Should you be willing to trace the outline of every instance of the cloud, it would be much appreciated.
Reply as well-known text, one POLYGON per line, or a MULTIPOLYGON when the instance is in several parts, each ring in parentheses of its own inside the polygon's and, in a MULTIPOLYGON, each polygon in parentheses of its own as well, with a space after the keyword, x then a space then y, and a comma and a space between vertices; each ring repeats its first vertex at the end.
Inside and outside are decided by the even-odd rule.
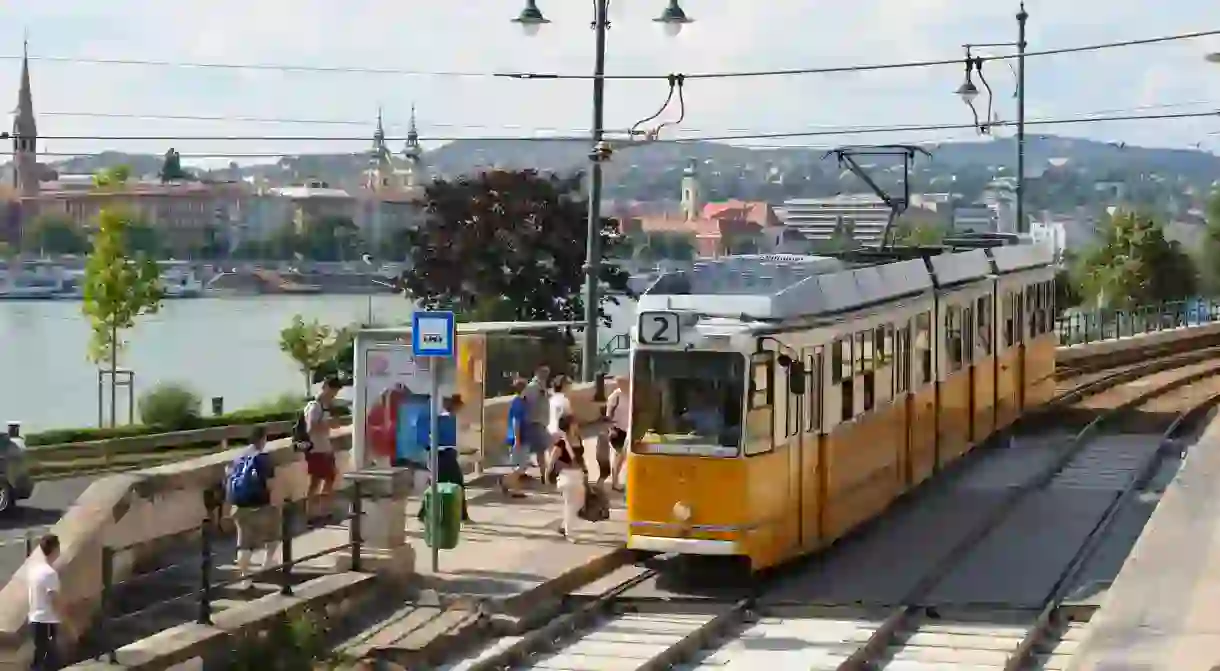
MULTIPOLYGON (((520 8, 514 0, 468 0, 458 3, 387 2, 383 0, 212 0, 96 2, 63 0, 56 3, 12 3, 0 28, 0 53, 14 55, 27 28, 35 55, 384 68, 421 71, 476 71, 591 72, 593 56, 590 2, 539 0, 552 22, 536 38, 526 39, 508 21, 520 8)), ((384 106, 391 132, 404 128, 410 104, 417 103, 425 135, 519 134, 522 129, 587 129, 590 117, 590 81, 524 81, 468 77, 439 77, 110 66, 37 62, 34 66, 36 103, 40 111, 239 116, 372 120, 378 105, 384 106)), ((1014 4, 956 0, 863 0, 833 4, 803 0, 686 0, 686 10, 696 21, 676 39, 664 38, 652 23, 665 0, 614 0, 607 66, 611 74, 767 70, 960 57, 963 43, 1015 41, 1014 4)), ((961 65, 830 76, 688 80, 685 128, 716 133, 724 130, 793 131, 808 127, 969 122, 969 115, 953 92, 961 80, 961 65)), ((1029 107, 1048 116, 1220 98, 1220 66, 1204 64, 1202 54, 1220 47, 1220 39, 1028 60, 1029 107)), ((50 140, 58 151, 92 151, 109 146, 162 152, 171 141, 181 152, 245 153, 364 149, 372 127, 117 119, 43 116, 39 125, 45 135, 286 136, 350 136, 343 141, 209 140, 120 141, 50 140)), ((1031 50, 1220 27, 1220 4, 1207 0, 1076 0, 1071 3, 1029 0, 1031 50)), ((1192 145, 1208 123, 1164 122, 1081 125, 1060 131, 1149 144, 1192 145)), ((664 81, 610 81, 607 86, 607 125, 622 128, 652 113, 666 96, 664 81)), ((1013 118, 1013 77, 1007 65, 987 64, 1002 118, 1013 118)), ((16 90, 16 62, 0 61, 0 97, 16 90)), ((870 138, 879 141, 939 139, 933 134, 870 138)))

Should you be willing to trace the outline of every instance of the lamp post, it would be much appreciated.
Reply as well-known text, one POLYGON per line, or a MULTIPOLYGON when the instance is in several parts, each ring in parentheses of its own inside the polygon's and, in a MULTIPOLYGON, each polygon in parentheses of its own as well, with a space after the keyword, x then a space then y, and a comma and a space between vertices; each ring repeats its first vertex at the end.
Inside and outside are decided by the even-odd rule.
MULTIPOLYGON (((602 163, 610 159, 612 151, 604 139, 604 85, 607 32, 610 27, 609 14, 610 0, 594 0, 595 53, 592 96, 593 105, 590 159, 591 163, 589 180, 586 258, 584 268, 585 279, 584 298, 585 318, 581 369, 582 379, 587 382, 594 380, 597 370, 599 311, 600 304, 599 273, 602 264, 601 233, 601 203, 603 180, 602 163)), ((668 35, 675 36, 680 33, 684 25, 692 21, 681 7, 679 0, 670 0, 662 14, 654 20, 668 35)), ((538 8, 536 0, 526 0, 525 6, 513 22, 519 24, 527 36, 537 35, 543 25, 550 23, 538 8)))
POLYGON ((1021 2, 1016 18, 1018 26, 1017 42, 981 43, 963 45, 966 49, 965 68, 965 80, 956 92, 971 109, 975 116, 975 123, 980 133, 990 133, 992 92, 983 75, 982 69, 983 59, 970 56, 972 48, 1002 47, 1015 48, 1017 53, 1016 91, 1017 105, 1016 136, 1016 224, 1018 233, 1027 232, 1024 210, 1025 178, 1025 114, 1026 108, 1025 79, 1026 27, 1029 16, 1025 8, 1024 2, 1021 2), (984 121, 980 122, 977 110, 974 103, 979 94, 979 90, 971 78, 972 71, 977 73, 988 92, 988 111, 984 121))
POLYGON ((1220 64, 1220 52, 1213 52, 1205 55, 1205 60, 1210 63, 1220 64))

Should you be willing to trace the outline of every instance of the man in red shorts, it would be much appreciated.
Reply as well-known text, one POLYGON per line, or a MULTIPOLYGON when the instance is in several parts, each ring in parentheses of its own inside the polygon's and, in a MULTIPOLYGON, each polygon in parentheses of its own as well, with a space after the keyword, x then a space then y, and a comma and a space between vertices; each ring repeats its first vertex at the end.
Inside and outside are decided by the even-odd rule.
POLYGON ((307 468, 310 480, 307 507, 307 518, 311 520, 321 520, 329 518, 331 498, 337 474, 336 460, 330 435, 333 424, 331 410, 334 399, 343 386, 341 381, 336 377, 328 377, 323 383, 321 391, 315 399, 309 401, 304 410, 305 423, 310 441, 310 448, 306 455, 307 468))

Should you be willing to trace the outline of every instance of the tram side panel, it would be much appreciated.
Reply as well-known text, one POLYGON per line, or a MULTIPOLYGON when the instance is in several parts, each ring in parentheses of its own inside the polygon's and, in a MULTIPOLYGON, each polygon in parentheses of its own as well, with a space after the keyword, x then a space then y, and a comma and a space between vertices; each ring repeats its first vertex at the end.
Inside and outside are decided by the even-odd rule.
POLYGON ((943 467, 955 461, 970 449, 971 400, 972 386, 970 367, 966 365, 963 346, 964 311, 961 297, 950 294, 940 296, 938 302, 938 329, 936 333, 938 346, 937 367, 939 393, 937 462, 939 467, 943 467))
POLYGON ((802 549, 807 552, 815 550, 825 544, 820 515, 824 505, 825 489, 825 473, 821 456, 822 446, 822 418, 825 408, 826 393, 824 373, 823 347, 805 347, 801 351, 807 374, 806 395, 801 399, 803 404, 801 433, 800 486, 799 513, 801 524, 802 549))
POLYGON ((997 387, 993 321, 992 295, 990 291, 985 295, 976 297, 974 303, 974 333, 972 373, 973 377, 973 402, 972 441, 976 446, 988 439, 996 430, 996 403, 997 387))
POLYGON ((799 407, 789 391, 787 370, 776 364, 773 351, 754 355, 751 363, 747 403, 748 411, 743 445, 746 486, 743 492, 750 529, 746 536, 746 551, 755 570, 776 565, 794 556, 799 545, 800 520, 795 510, 799 492, 794 489, 794 484, 799 482, 800 473, 793 468, 793 459, 799 457, 800 437, 791 429, 799 407))
POLYGON ((933 349, 931 311, 921 311, 911 321, 911 338, 909 352, 910 397, 908 401, 909 413, 906 461, 908 465, 909 478, 906 484, 908 488, 918 485, 934 473, 936 466, 938 415, 933 349))
POLYGON ((1014 294, 1006 281, 998 282, 996 299, 998 304, 996 327, 997 346, 996 365, 996 430, 1007 429, 1020 415, 1021 381, 1023 365, 1022 352, 1018 338, 1019 330, 1015 322, 1015 311, 1016 303, 1014 294))
POLYGON ((1055 358, 1058 343, 1054 327, 1054 296, 1053 279, 1040 276, 1033 279, 1025 292, 1025 302, 1027 314, 1025 321, 1025 354, 1024 358, 1025 408, 1034 408, 1048 403, 1056 393, 1055 358))

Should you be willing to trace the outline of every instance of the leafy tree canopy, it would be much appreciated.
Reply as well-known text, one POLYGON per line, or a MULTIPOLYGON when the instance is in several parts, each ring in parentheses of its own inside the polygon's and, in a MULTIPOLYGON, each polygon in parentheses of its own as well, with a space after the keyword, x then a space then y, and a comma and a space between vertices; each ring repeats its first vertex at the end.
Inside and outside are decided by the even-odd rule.
POLYGON ((138 316, 158 311, 163 294, 159 281, 159 270, 152 259, 127 247, 127 232, 130 222, 123 214, 104 209, 99 216, 99 227, 86 266, 83 286, 84 298, 82 309, 92 328, 89 356, 94 362, 109 359, 113 370, 118 350, 121 346, 120 332, 133 327, 138 316))
POLYGON ((89 242, 87 237, 73 221, 65 217, 49 214, 45 214, 37 217, 24 232, 22 245, 24 249, 50 255, 71 254, 85 254, 89 249, 89 242))
POLYGON ((1209 296, 1220 296, 1220 192, 1216 192, 1210 199, 1207 210, 1207 224, 1198 249, 1198 262, 1201 288, 1209 296))
POLYGON ((94 185, 99 188, 116 187, 121 186, 130 180, 132 172, 130 167, 126 165, 118 165, 103 169, 94 174, 94 185))
POLYGON ((174 148, 170 148, 166 153, 159 174, 162 183, 188 180, 191 176, 182 168, 180 155, 174 148))
POLYGON ((1125 309, 1140 305, 1188 298, 1197 292, 1197 277, 1191 260, 1178 244, 1166 239, 1161 225, 1150 217, 1136 212, 1118 211, 1113 216, 1099 243, 1080 256, 1076 272, 1083 295, 1105 307, 1125 309))
MULTIPOLYGON (((582 175, 544 175, 532 170, 492 171, 451 181, 439 179, 426 188, 426 222, 407 234, 410 268, 401 278, 407 293, 427 308, 454 309, 466 314, 495 319, 572 321, 583 317, 582 290, 587 238, 587 200, 581 192, 582 175)), ((605 302, 617 301, 610 293, 629 293, 627 272, 612 264, 600 263, 598 271, 605 302)), ((622 243, 613 219, 602 220, 600 233, 603 257, 619 256, 622 243)), ((601 310, 602 321, 609 325, 609 317, 601 310)))

